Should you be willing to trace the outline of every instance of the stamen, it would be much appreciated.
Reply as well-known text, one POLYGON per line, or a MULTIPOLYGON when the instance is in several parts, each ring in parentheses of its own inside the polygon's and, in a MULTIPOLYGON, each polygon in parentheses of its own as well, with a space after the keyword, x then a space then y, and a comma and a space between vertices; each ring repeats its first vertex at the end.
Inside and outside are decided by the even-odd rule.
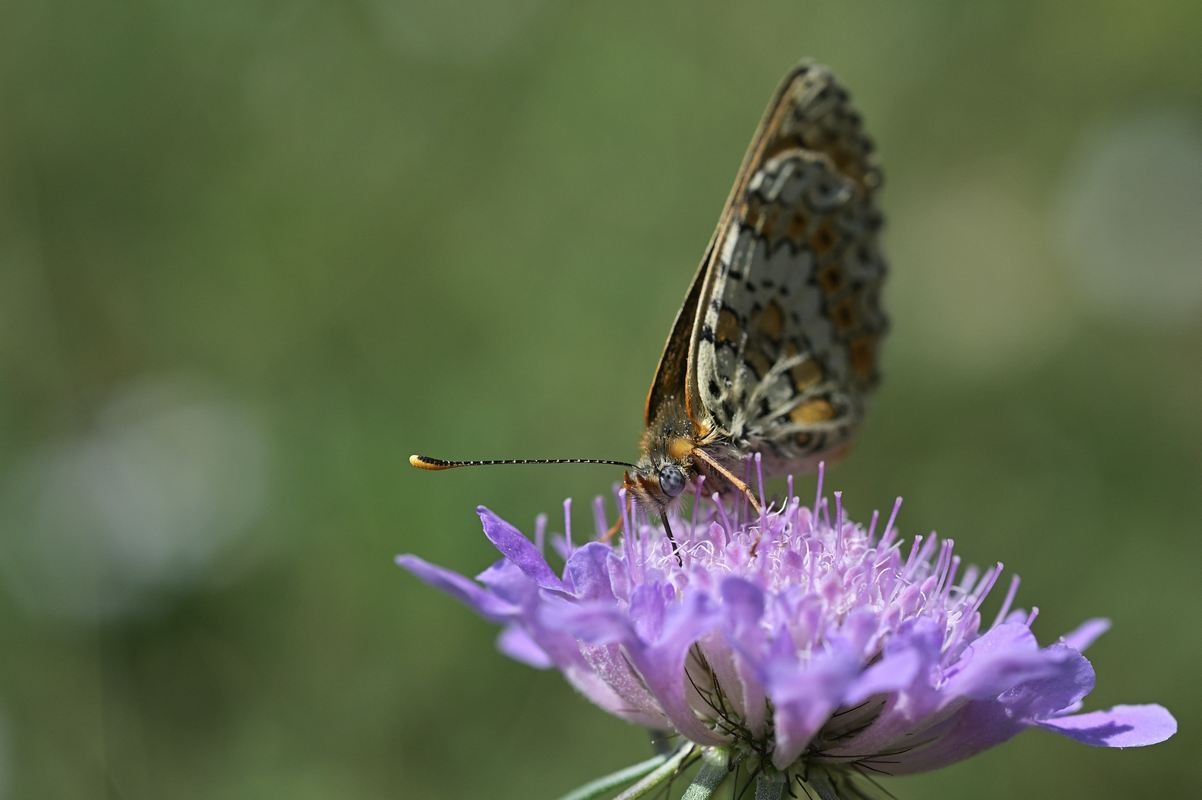
POLYGON ((721 501, 719 492, 716 492, 711 495, 711 499, 715 506, 719 517, 724 528, 729 531, 737 530, 732 524, 721 501))
POLYGON ((912 575, 913 569, 918 557, 919 549, 925 538, 922 534, 916 534, 913 539, 911 550, 906 562, 902 569, 902 573, 908 578, 912 575))
POLYGON ((759 451, 754 454, 755 467, 757 472, 758 482, 758 493, 760 501, 760 524, 763 525, 768 506, 765 498, 764 477, 762 462, 762 455, 759 451))
POLYGON ((743 493, 744 497, 740 498, 737 510, 737 518, 740 523, 744 523, 748 519, 747 506, 747 499, 753 499, 750 488, 752 480, 752 463, 754 459, 745 459, 743 463, 744 474, 742 479, 745 489, 743 493))
POLYGON ((959 598, 964 602, 971 596, 971 589, 976 583, 981 570, 974 564, 970 564, 965 570, 961 578, 960 583, 955 586, 955 590, 959 598))
POLYGON ((568 554, 573 551, 571 531, 571 499, 569 498, 564 500, 563 504, 564 518, 564 533, 568 554))
POLYGON ((842 501, 843 491, 835 491, 834 493, 836 508, 836 520, 834 528, 835 536, 835 556, 836 564, 842 566, 843 562, 844 547, 843 520, 844 519, 842 501))
POLYGON ((953 555, 947 577, 944 583, 941 593, 941 605, 946 606, 952 589, 955 584, 955 579, 962 559, 957 555, 953 555))
POLYGON ((595 530, 595 536, 599 539, 607 533, 609 529, 604 505, 604 501, 601 496, 597 496, 593 502, 593 510, 595 530))
POLYGON ((886 524, 879 547, 883 548, 887 548, 892 542, 896 534, 896 530, 894 526, 902 505, 902 499, 899 495, 895 500, 891 513, 886 524))
POLYGON ((1020 582, 1019 576, 1016 573, 1011 579, 1009 588, 996 617, 990 627, 991 629, 1002 623, 1009 612, 1013 601, 1015 598, 1020 582))
POLYGON ((547 522, 547 514, 541 513, 535 517, 534 540, 535 546, 540 553, 545 553, 545 537, 547 522))
POLYGON ((823 488, 825 473, 825 462, 820 462, 818 466, 817 483, 813 512, 814 516, 817 517, 820 508, 820 504, 823 497, 823 488))
POLYGON ((932 573, 937 579, 934 592, 933 593, 934 597, 939 597, 942 593, 942 591, 947 575, 946 571, 951 562, 951 553, 953 545, 952 540, 948 539, 943 542, 935 568, 932 573))
POLYGON ((931 531, 922 548, 919 553, 918 560, 920 564, 929 564, 932 555, 939 542, 939 539, 935 531, 931 531))
POLYGON ((986 572, 977 588, 970 612, 973 613, 977 612, 1003 571, 1003 562, 997 562, 995 566, 986 572))
POLYGON ((697 520, 700 506, 702 485, 705 479, 705 475, 699 475, 696 480, 694 486, 694 492, 690 526, 691 530, 696 531, 697 527, 697 520))
POLYGON ((637 558, 638 552, 639 531, 633 526, 633 513, 632 504, 628 502, 628 494, 626 488, 622 487, 618 489, 619 509, 619 515, 625 532, 621 539, 621 544, 628 569, 640 575, 631 574, 632 580, 641 577, 641 559, 637 558))

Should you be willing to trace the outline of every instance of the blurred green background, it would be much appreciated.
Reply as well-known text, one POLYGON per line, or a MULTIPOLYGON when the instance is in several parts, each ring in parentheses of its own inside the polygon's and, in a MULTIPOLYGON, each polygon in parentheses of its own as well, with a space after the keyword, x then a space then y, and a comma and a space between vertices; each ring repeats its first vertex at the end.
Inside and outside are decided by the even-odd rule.
POLYGON ((906 534, 937 528, 978 564, 1001 560, 1024 577, 1019 602, 1042 608, 1036 629, 1045 642, 1096 614, 1116 625, 1089 653, 1100 677, 1087 708, 1156 700, 1176 713, 1183 732, 1158 748, 1100 752, 1038 731, 938 774, 886 782, 900 798, 1179 797, 1199 787, 1199 535, 1202 531, 1202 258, 1202 5, 1195 2, 1056 4, 1010 2, 680 4, 445 1, 66 3, 49 1, 0 7, 0 737, 0 798, 548 797, 648 754, 645 736, 585 704, 557 676, 512 664, 493 650, 494 628, 392 566, 403 551, 473 574, 495 559, 472 512, 482 502, 523 527, 574 495, 579 525, 592 526, 586 503, 620 476, 609 468, 521 468, 432 475, 409 470, 406 455, 632 457, 645 393, 661 346, 762 108, 780 75, 803 55, 831 64, 855 96, 885 159, 890 317, 884 381, 856 453, 831 474, 860 519, 902 493, 906 534))

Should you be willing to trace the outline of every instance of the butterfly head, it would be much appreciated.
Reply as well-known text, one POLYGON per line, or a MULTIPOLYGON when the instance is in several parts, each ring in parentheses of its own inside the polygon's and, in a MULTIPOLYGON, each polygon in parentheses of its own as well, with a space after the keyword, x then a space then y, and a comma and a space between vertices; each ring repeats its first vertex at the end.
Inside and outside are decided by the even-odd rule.
POLYGON ((652 509, 662 510, 681 495, 694 473, 694 469, 690 463, 680 463, 670 460, 656 462, 649 456, 641 459, 636 469, 626 473, 624 484, 627 490, 632 493, 641 504, 652 509))
POLYGON ((644 440, 644 451, 634 470, 626 473, 625 486, 643 505, 661 511, 685 491, 686 487, 696 474, 693 454, 697 446, 695 439, 681 432, 673 430, 671 425, 654 426, 644 440))

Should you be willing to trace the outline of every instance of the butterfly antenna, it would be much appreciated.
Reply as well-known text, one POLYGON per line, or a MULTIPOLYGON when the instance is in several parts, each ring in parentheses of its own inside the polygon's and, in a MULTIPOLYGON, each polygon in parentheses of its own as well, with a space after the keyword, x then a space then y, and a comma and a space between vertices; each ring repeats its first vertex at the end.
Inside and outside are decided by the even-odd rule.
POLYGON ((474 460, 454 461, 438 459, 415 454, 409 457, 409 463, 414 468, 431 471, 441 471, 463 467, 526 464, 596 464, 620 466, 632 469, 637 469, 636 465, 625 461, 597 459, 515 459, 493 460, 474 460))

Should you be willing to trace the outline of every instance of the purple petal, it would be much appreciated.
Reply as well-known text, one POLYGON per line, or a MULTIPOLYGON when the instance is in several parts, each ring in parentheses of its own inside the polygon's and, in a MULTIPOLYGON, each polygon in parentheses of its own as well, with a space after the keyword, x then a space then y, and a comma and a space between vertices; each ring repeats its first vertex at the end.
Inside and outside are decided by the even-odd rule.
POLYGON ((713 628, 718 619, 716 611, 711 608, 705 595, 698 593, 687 596, 679 603, 669 609, 662 626, 663 637, 651 647, 628 647, 630 657, 648 687, 675 728, 688 739, 704 745, 719 745, 728 743, 728 737, 714 732, 699 719, 688 701, 687 680, 685 665, 689 647, 713 628))
POLYGON ((861 675, 848 691, 844 701, 844 706, 852 706, 869 698, 872 688, 881 688, 893 679, 887 667, 893 664, 899 673, 908 671, 912 663, 914 667, 910 682, 901 686, 894 697, 888 701, 868 728, 830 748, 831 754, 840 755, 870 752, 890 752, 903 748, 907 750, 914 744, 910 731, 928 728, 941 702, 940 692, 932 684, 940 658, 944 627, 930 619, 920 619, 903 625, 885 647, 882 660, 861 675))
POLYGON ((1056 664, 1063 656, 1039 650, 1034 637, 1025 625, 1003 624, 988 631, 966 648, 955 670, 941 691, 950 700, 960 697, 978 700, 992 699, 1021 683, 1054 675, 1057 670, 1056 664))
POLYGON ((600 542, 589 542, 580 548, 574 551, 568 559, 565 568, 565 575, 573 593, 582 600, 614 600, 608 564, 612 554, 611 548, 600 542))
POLYGON ((719 590, 722 601, 724 648, 729 653, 725 659, 709 656, 711 664, 717 671, 719 663, 730 671, 719 675, 720 682, 725 686, 729 683, 729 689, 746 727, 754 735, 762 735, 767 729, 767 707, 763 673, 766 636, 760 624, 765 612, 766 600, 764 592, 755 584, 740 578, 728 578, 722 581, 719 590))
POLYGON ((910 649, 891 655, 887 655, 864 672, 856 679, 843 700, 843 704, 849 706, 858 705, 874 695, 899 691, 911 685, 923 664, 923 660, 917 651, 910 649))
POLYGON ((1108 710, 1044 720, 1038 723, 1043 728, 1089 745, 1120 748, 1152 745, 1166 740, 1177 732, 1177 723, 1174 717, 1161 705, 1150 704, 1146 705, 1120 705, 1108 710))
POLYGON ((720 592, 724 608, 733 631, 739 632, 743 630, 756 628, 765 611, 765 599, 763 591, 753 583, 740 578, 728 578, 721 583, 720 592))
POLYGON ((497 644, 498 648, 502 653, 519 662, 538 669, 546 669, 554 665, 549 655, 540 647, 534 641, 525 630, 517 625, 510 625, 504 629, 498 637, 497 644))
POLYGON ((640 584, 631 595, 628 610, 629 616, 640 639, 645 642, 654 642, 660 639, 663 629, 668 607, 665 589, 660 583, 640 584))
POLYGON ((847 647, 853 652, 859 654, 865 652, 869 643, 878 630, 878 615, 874 609, 867 607, 860 607, 850 611, 844 619, 839 631, 839 636, 846 641, 847 647))
POLYGON ((1061 641, 1079 652, 1084 652, 1092 643, 1109 629, 1111 625, 1109 619, 1099 618, 1094 618, 1086 621, 1073 631, 1061 637, 1061 641))
POLYGON ((563 583, 550 568, 545 559, 532 542, 512 526, 485 507, 480 506, 477 510, 482 522, 485 535, 504 556, 518 567, 541 587, 555 589, 564 589, 563 583))
POLYGON ((591 700, 604 709, 624 719, 657 730, 670 730, 672 726, 643 680, 633 669, 628 656, 619 644, 597 645, 584 645, 579 649, 583 659, 590 669, 587 683, 579 679, 573 682, 591 700))
POLYGON ((476 580, 483 585, 490 593, 525 609, 537 602, 538 585, 515 564, 505 558, 501 558, 476 576, 476 580))
POLYGON ((537 612, 539 622, 551 629, 562 631, 575 638, 592 645, 601 645, 614 643, 635 642, 637 638, 628 617, 612 603, 601 602, 583 603, 548 596, 537 612))
POLYGON ((817 656, 802 668, 781 663, 771 666, 774 673, 769 692, 776 708, 774 717, 776 746, 772 756, 773 764, 779 769, 785 769, 798 758, 832 713, 841 705, 848 688, 855 680, 860 662, 850 650, 840 649, 817 656))
POLYGON ((1046 649, 1044 653, 1055 660, 1055 671, 1044 677, 1026 681, 1001 694, 998 699, 1016 718, 1035 721, 1061 713, 1077 704, 1094 689, 1095 681, 1095 672, 1089 661, 1077 651, 1067 645, 1058 643, 1046 649))
POLYGON ((899 736, 887 747, 881 749, 883 755, 862 760, 865 765, 875 770, 893 775, 913 774, 938 768, 958 762, 1008 740, 1028 726, 1012 718, 999 703, 988 701, 973 701, 960 708, 948 719, 922 731, 922 746, 915 747, 909 735, 899 736))
POLYGON ((466 577, 429 563, 417 556, 405 554, 396 556, 395 563, 432 587, 442 590, 469 606, 488 619, 498 622, 507 620, 520 612, 520 608, 486 591, 466 577))

